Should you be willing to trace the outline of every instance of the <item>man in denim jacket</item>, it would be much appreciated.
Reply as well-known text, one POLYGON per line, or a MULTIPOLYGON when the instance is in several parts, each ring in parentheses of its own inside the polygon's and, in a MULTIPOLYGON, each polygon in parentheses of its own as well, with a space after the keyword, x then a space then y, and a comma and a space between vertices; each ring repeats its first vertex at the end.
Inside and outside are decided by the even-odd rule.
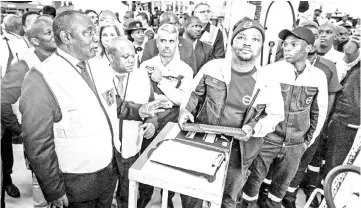
MULTIPOLYGON (((255 68, 255 62, 260 53, 264 39, 264 28, 256 21, 246 18, 238 24, 235 29, 231 40, 232 51, 232 55, 231 59, 219 59, 213 60, 205 64, 197 75, 194 80, 194 84, 198 84, 195 89, 191 94, 187 104, 181 111, 179 119, 179 125, 181 126, 188 120, 194 122, 215 125, 241 128, 245 131, 247 142, 241 142, 234 140, 232 148, 223 197, 222 207, 235 207, 237 196, 241 190, 244 183, 245 173, 252 161, 256 156, 263 142, 262 137, 273 131, 278 123, 284 119, 283 101, 281 93, 280 85, 272 75, 266 71, 255 68), (258 116, 245 120, 249 108, 259 113, 258 116), (249 106, 254 97, 256 97, 255 101, 252 106, 249 106), (257 96, 254 95, 258 92, 257 96)), ((199 207, 202 201, 193 199, 193 204, 188 201, 183 199, 192 197, 182 197, 183 207, 199 207)))
POLYGON ((260 207, 274 207, 281 208, 281 201, 286 193, 290 183, 295 175, 302 156, 308 146, 312 145, 321 130, 327 114, 328 97, 327 82, 325 74, 319 69, 311 65, 307 58, 308 53, 310 52, 315 40, 313 33, 308 29, 300 26, 292 31, 284 30, 279 33, 279 37, 284 41, 284 54, 285 60, 267 66, 264 69, 277 76, 281 84, 282 94, 284 100, 285 120, 278 124, 274 132, 268 134, 264 139, 264 143, 259 153, 250 168, 251 173, 244 187, 243 198, 241 207, 252 207, 255 202, 257 202, 259 189, 268 172, 271 165, 274 171, 271 186, 267 197, 263 197, 258 200, 260 207))

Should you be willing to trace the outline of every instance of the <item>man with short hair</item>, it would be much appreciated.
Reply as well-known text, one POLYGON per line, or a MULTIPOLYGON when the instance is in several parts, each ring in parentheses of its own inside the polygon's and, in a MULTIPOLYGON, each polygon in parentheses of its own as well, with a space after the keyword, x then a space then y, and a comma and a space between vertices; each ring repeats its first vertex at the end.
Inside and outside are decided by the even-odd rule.
POLYGON ((224 58, 225 56, 225 45, 222 32, 218 27, 211 24, 210 25, 211 12, 209 4, 205 3, 198 3, 194 8, 193 15, 197 17, 201 20, 202 24, 202 35, 200 39, 200 40, 213 46, 213 52, 214 58, 224 58))
POLYGON ((12 14, 7 14, 3 20, 4 28, 4 33, 2 38, 3 38, 7 45, 7 49, 9 54, 8 56, 1 56, 2 72, 2 77, 3 77, 7 70, 9 66, 13 63, 17 62, 20 58, 23 52, 24 51, 25 51, 29 48, 28 44, 24 38, 24 32, 25 34, 24 28, 22 25, 22 21, 20 17, 16 15, 12 14))
MULTIPOLYGON (((237 26, 234 31, 231 38, 232 56, 231 60, 227 59, 215 59, 205 64, 195 78, 194 83, 199 83, 195 89, 193 90, 185 108, 181 110, 178 122, 181 127, 188 120, 199 123, 231 127, 242 128, 246 135, 243 142, 239 142, 236 137, 233 141, 225 185, 222 203, 222 207, 230 207, 235 208, 238 195, 241 191, 246 179, 247 171, 253 160, 257 155, 263 143, 263 138, 267 133, 272 132, 278 123, 284 119, 283 101, 279 84, 273 76, 265 70, 259 69, 255 66, 256 59, 260 54, 263 43, 265 39, 265 32, 263 26, 256 21, 248 18, 243 18, 237 26), (251 116, 249 112, 253 112, 255 116, 251 116), (254 105, 250 106, 252 100, 254 105)), ((182 196, 182 201, 183 207, 202 207, 201 200, 186 196, 182 196)))
POLYGON ((123 21, 124 23, 129 19, 134 19, 134 12, 132 11, 126 11, 123 17, 123 21))
POLYGON ((325 23, 319 27, 319 34, 320 40, 319 38, 320 43, 318 45, 318 54, 329 60, 333 61, 336 65, 337 72, 340 83, 346 74, 346 65, 344 61, 344 54, 341 52, 335 50, 333 46, 333 41, 335 40, 337 32, 337 27, 334 25, 330 23, 325 23))
POLYGON ((89 60, 95 56, 98 43, 95 26, 91 20, 84 14, 78 11, 69 10, 61 13, 55 18, 53 25, 54 36, 58 49, 45 61, 31 70, 25 78, 21 89, 20 108, 22 115, 22 134, 24 138, 24 149, 27 157, 43 192, 45 199, 53 206, 83 207, 98 208, 111 206, 114 191, 118 177, 118 170, 114 156, 115 151, 120 152, 119 127, 118 115, 120 119, 131 119, 140 120, 151 115, 156 112, 147 105, 135 105, 120 98, 116 100, 115 89, 112 81, 113 77, 108 67, 89 60))
POLYGON ((264 138, 264 143, 261 149, 250 168, 251 173, 244 187, 242 197, 241 207, 253 207, 257 201, 259 194, 259 189, 269 170, 271 165, 273 170, 272 182, 266 196, 262 196, 258 201, 259 206, 263 208, 281 207, 281 202, 286 193, 291 181, 294 177, 298 168, 301 158, 306 149, 314 143, 320 132, 324 123, 327 113, 327 82, 325 74, 319 69, 311 65, 307 58, 308 54, 311 50, 315 40, 313 33, 308 29, 303 27, 299 27, 291 31, 284 29, 279 34, 279 38, 284 41, 284 61, 280 61, 273 64, 267 65, 264 69, 277 77, 281 87, 284 103, 285 119, 277 125, 274 132, 267 134, 264 138))
POLYGON ((193 16, 191 16, 185 20, 184 25, 185 33, 184 31, 183 37, 193 42, 193 47, 195 51, 197 69, 197 73, 201 68, 204 64, 213 59, 213 47, 210 45, 199 40, 201 35, 202 27, 201 21, 197 17, 193 16))
MULTIPOLYGON (((195 54, 192 43, 191 41, 187 40, 182 37, 178 37, 178 46, 177 46, 175 55, 181 57, 179 58, 191 67, 193 71, 193 76, 195 76, 197 72, 196 65, 195 54)), ((143 55, 141 61, 142 63, 147 60, 151 59, 159 54, 159 51, 157 46, 156 39, 151 39, 153 40, 150 40, 145 44, 144 49, 143 55)), ((179 23, 179 19, 176 14, 175 14, 171 12, 164 12, 160 17, 160 26, 164 24, 171 24, 176 26, 178 31, 180 27, 179 23)))
MULTIPOLYGON (((121 37, 117 37, 112 40, 106 50, 110 62, 110 66, 114 69, 114 83, 118 95, 127 101, 131 101, 138 104, 144 104, 154 100, 154 91, 146 70, 140 70, 136 65, 136 55, 133 43, 121 37)), ((158 125, 157 120, 157 116, 152 116, 142 121, 120 120, 119 128, 122 147, 121 153, 117 153, 118 167, 120 173, 118 183, 118 187, 116 192, 116 196, 118 207, 128 207, 129 185, 128 175, 129 169, 138 158, 141 153, 141 149, 145 148, 150 143, 142 139, 144 138, 148 140, 152 138, 158 125)), ((141 193, 144 185, 140 183, 139 188, 141 193)))
MULTIPOLYGON (((347 29, 346 28, 342 26, 338 26, 337 29, 337 34, 333 45, 335 50, 337 50, 337 46, 342 43, 347 42, 349 38, 349 34, 347 29)), ((339 51, 342 52, 344 51, 339 51)))
MULTIPOLYGON (((1 110, 2 124, 4 128, 7 128, 17 135, 21 135, 21 115, 15 115, 12 107, 19 99, 21 95, 21 87, 25 76, 28 71, 42 62, 52 54, 56 49, 56 45, 54 39, 52 27, 52 21, 44 20, 39 19, 35 21, 27 30, 28 38, 30 42, 34 47, 34 51, 32 53, 28 53, 22 60, 11 65, 8 72, 4 77, 1 87, 1 110)), ((33 175, 33 193, 34 207, 46 207, 47 204, 38 185, 35 175, 33 175)), ((9 151, 10 147, 1 146, 7 149, 1 152, 9 151)))
MULTIPOLYGON (((164 112, 158 114, 158 127, 156 130, 156 135, 161 131, 168 122, 176 122, 179 114, 180 106, 188 91, 193 77, 193 72, 190 66, 189 66, 178 57, 176 49, 179 43, 179 35, 177 27, 171 24, 163 24, 158 30, 156 41, 156 46, 160 54, 142 63, 140 67, 140 70, 148 71, 154 88, 155 98, 165 98, 168 102, 168 106, 164 112)), ((147 191, 141 194, 139 207, 144 208, 151 198, 151 192, 147 191)), ((168 202, 170 206, 172 202, 170 199, 175 195, 170 193, 168 202)))
MULTIPOLYGON (((327 81, 328 87, 328 103, 326 121, 328 120, 328 116, 333 106, 335 99, 335 94, 340 91, 342 87, 338 80, 336 68, 335 64, 333 62, 318 55, 317 54, 317 42, 319 38, 319 34, 317 25, 312 21, 300 23, 302 24, 300 25, 311 30, 315 38, 315 43, 309 53, 307 58, 313 66, 320 69, 325 73, 327 81)), ((303 180, 307 170, 307 174, 310 175, 311 172, 314 172, 313 175, 316 179, 320 172, 315 168, 310 167, 310 169, 307 169, 314 156, 318 148, 322 148, 321 144, 323 143, 323 139, 322 132, 315 140, 315 142, 307 148, 306 152, 302 155, 301 161, 296 174, 294 178, 291 182, 288 190, 282 202, 285 208, 296 208, 296 198, 299 186, 303 180)), ((312 192, 307 192, 304 190, 308 199, 312 192)), ((309 185, 307 183, 305 189, 311 190, 307 186, 309 185)))

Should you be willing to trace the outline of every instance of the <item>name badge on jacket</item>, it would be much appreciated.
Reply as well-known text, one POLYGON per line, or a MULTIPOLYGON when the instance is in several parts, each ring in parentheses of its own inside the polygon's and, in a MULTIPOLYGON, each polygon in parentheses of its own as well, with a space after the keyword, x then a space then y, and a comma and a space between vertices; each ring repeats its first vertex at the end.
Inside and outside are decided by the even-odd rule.
POLYGON ((113 105, 115 102, 115 92, 114 88, 112 88, 108 90, 103 93, 102 94, 103 97, 108 105, 109 106, 113 105))

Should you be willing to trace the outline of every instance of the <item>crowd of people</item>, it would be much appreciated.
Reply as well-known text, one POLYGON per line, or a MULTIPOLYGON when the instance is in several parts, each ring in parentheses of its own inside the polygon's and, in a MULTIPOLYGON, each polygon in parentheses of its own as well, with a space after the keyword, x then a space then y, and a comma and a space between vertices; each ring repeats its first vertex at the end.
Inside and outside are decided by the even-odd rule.
MULTIPOLYGON (((275 62, 262 67, 257 64, 267 34, 264 28, 258 21, 245 17, 236 22, 230 34, 210 21, 211 7, 206 3, 198 3, 191 15, 183 15, 181 19, 171 11, 159 14, 159 25, 155 25, 148 12, 127 11, 122 20, 113 11, 105 10, 99 13, 92 10, 79 11, 69 10, 56 14, 55 8, 45 7, 41 13, 32 11, 20 15, 8 14, 2 22, 1 48, 6 49, 1 57, 2 82, 1 87, 1 152, 3 176, 3 187, 8 195, 15 198, 21 196, 11 177, 13 162, 12 142, 23 143, 27 165, 33 176, 32 186, 34 207, 111 207, 114 193, 118 207, 128 207, 128 170, 168 122, 177 122, 181 128, 186 121, 222 126, 242 128, 245 135, 233 139, 221 207, 242 207, 295 208, 298 189, 302 188, 308 199, 315 188, 322 187, 323 180, 329 171, 343 162, 351 148, 360 124, 360 33, 358 29, 354 34, 337 22, 300 21, 298 26, 292 30, 284 29, 278 35, 283 42, 275 62), (227 46, 231 52, 229 57, 225 57, 227 46)), ((140 183, 138 206, 144 208, 151 200, 153 187, 140 183)), ((203 207, 207 204, 203 200, 180 194, 183 208, 203 207)), ((319 202, 316 197, 312 202, 312 207, 318 207, 319 202)), ((173 207, 172 201, 168 199, 168 206, 173 207)))

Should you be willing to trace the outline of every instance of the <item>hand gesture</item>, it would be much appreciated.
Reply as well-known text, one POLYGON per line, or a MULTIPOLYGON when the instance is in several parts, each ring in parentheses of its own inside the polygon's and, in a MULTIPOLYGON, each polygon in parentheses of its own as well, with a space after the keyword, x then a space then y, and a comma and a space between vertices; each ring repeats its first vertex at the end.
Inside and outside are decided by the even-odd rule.
POLYGON ((162 112, 165 110, 159 108, 166 108, 168 105, 168 100, 162 99, 158 99, 156 100, 142 105, 139 110, 139 114, 142 118, 146 118, 152 116, 153 116, 157 113, 162 112))
POLYGON ((66 194, 64 196, 58 199, 53 201, 50 203, 50 207, 56 207, 63 208, 64 205, 65 207, 69 206, 69 202, 67 197, 66 194))
POLYGON ((163 78, 163 77, 162 73, 160 69, 156 67, 154 67, 154 69, 151 75, 152 82, 153 81, 157 83, 159 83, 163 78))
POLYGON ((180 129, 182 129, 183 124, 187 122, 189 119, 192 122, 194 122, 194 117, 188 110, 184 109, 183 108, 180 112, 178 120, 178 124, 180 129))
POLYGON ((149 139, 153 136, 155 132, 155 128, 153 124, 151 123, 145 123, 141 125, 140 124, 140 128, 144 128, 144 138, 149 139))

